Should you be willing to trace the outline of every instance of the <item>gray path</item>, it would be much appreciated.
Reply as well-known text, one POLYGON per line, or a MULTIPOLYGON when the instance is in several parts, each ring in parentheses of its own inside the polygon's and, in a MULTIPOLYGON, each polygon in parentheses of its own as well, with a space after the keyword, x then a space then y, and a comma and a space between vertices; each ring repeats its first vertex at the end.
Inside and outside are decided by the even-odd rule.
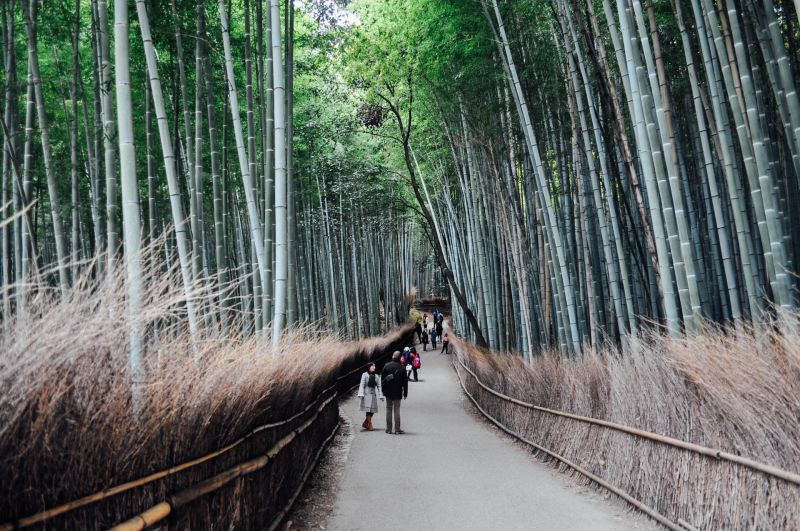
POLYGON ((611 503, 588 489, 576 486, 517 446, 498 436, 485 424, 468 413, 461 391, 447 356, 424 352, 420 383, 410 382, 409 397, 401 407, 403 435, 385 434, 385 403, 376 417, 375 432, 364 432, 360 427, 363 417, 355 397, 343 404, 346 415, 352 420, 354 435, 340 483, 334 513, 328 528, 338 530, 550 530, 583 530, 646 529, 654 527, 630 514, 620 505, 611 503))

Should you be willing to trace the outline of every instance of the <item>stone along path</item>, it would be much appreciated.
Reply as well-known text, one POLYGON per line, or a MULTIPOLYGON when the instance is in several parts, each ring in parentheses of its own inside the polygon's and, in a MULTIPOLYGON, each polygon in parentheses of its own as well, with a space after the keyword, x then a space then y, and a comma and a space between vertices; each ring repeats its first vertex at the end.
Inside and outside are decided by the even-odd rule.
POLYGON ((572 530, 651 529, 653 525, 627 511, 623 505, 606 500, 594 491, 578 486, 503 437, 470 412, 473 408, 461 391, 454 372, 449 363, 450 357, 429 351, 422 356, 423 366, 418 383, 410 382, 409 397, 401 406, 403 435, 385 434, 385 401, 375 417, 375 432, 361 431, 362 416, 356 396, 343 403, 344 414, 352 421, 354 434, 339 485, 335 508, 328 528, 338 530, 572 530))

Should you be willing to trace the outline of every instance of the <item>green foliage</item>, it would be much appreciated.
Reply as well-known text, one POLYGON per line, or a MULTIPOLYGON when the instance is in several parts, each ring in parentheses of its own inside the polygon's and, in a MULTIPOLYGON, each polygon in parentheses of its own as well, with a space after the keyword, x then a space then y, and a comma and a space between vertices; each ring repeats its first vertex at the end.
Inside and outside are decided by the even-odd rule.
POLYGON ((319 201, 317 181, 326 182, 325 191, 331 208, 338 209, 340 191, 344 196, 343 207, 347 209, 353 208, 369 216, 386 217, 391 212, 401 216, 408 212, 406 206, 411 197, 403 181, 397 178, 392 161, 394 155, 381 138, 372 135, 361 122, 358 115, 359 109, 368 98, 368 90, 348 82, 346 70, 351 67, 347 48, 352 45, 352 33, 349 28, 323 25, 303 12, 298 12, 296 20, 295 59, 296 63, 294 92, 295 100, 294 130, 296 174, 302 196, 313 205, 319 201))

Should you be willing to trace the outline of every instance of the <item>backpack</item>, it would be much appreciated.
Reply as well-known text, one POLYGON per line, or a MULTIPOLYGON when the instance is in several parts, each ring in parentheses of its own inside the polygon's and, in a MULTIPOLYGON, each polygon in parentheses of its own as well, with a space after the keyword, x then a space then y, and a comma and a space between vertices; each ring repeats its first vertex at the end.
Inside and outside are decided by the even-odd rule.
POLYGON ((400 360, 400 364, 403 365, 407 364, 406 363, 406 359, 405 356, 401 356, 400 360))
POLYGON ((419 356, 415 356, 413 359, 413 367, 416 368, 420 368, 421 366, 421 360, 419 356))

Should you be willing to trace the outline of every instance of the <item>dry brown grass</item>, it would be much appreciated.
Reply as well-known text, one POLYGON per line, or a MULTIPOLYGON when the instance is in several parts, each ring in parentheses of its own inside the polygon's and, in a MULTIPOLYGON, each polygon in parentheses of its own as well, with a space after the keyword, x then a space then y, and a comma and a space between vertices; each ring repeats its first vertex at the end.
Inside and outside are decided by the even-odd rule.
MULTIPOLYGON (((773 329, 765 332, 747 330, 738 336, 713 328, 692 339, 671 339, 654 335, 633 340, 623 351, 616 349, 591 350, 578 360, 568 360, 547 352, 527 365, 517 356, 487 353, 454 339, 457 354, 488 386, 507 395, 540 406, 607 420, 744 456, 797 473, 800 469, 800 334, 778 335, 773 329)), ((469 390, 492 416, 527 438, 578 463, 674 521, 681 519, 701 529, 800 529, 800 486, 730 463, 709 458, 613 430, 521 407, 495 397, 479 387, 464 370, 460 371, 469 390)), ((783 330, 798 330, 799 315, 791 317, 783 330)))
MULTIPOLYGON (((0 524, 47 509, 114 485, 202 456, 238 439, 260 425, 286 418, 302 410, 340 376, 389 350, 398 349, 411 331, 406 327, 379 338, 349 344, 311 328, 292 330, 273 359, 268 338, 260 342, 237 333, 239 317, 229 312, 230 332, 224 335, 216 318, 208 317, 201 324, 194 355, 189 347, 179 274, 153 258, 148 260, 145 299, 140 321, 146 331, 145 376, 139 387, 138 406, 134 409, 128 365, 128 341, 124 317, 124 285, 118 273, 96 282, 88 272, 64 302, 52 289, 32 285, 25 315, 7 316, 0 330, 0 524)), ((176 528, 258 528, 268 525, 296 487, 306 463, 339 419, 335 402, 320 416, 318 424, 297 438, 291 447, 263 470, 195 503, 171 521, 176 528)), ((99 529, 128 518, 168 495, 267 450, 272 444, 305 420, 303 415, 297 421, 275 430, 265 430, 230 452, 206 464, 47 522, 44 528, 99 529)), ((196 299, 207 316, 217 315, 213 286, 197 286, 196 299)))

